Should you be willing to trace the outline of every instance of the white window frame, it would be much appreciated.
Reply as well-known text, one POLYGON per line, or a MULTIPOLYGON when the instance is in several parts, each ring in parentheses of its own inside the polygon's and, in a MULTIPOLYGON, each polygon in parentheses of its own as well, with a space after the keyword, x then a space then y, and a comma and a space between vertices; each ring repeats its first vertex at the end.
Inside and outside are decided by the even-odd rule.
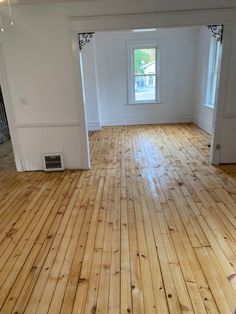
MULTIPOLYGON (((155 104, 160 103, 161 91, 161 77, 162 79, 161 70, 161 49, 160 44, 153 40, 140 40, 138 41, 129 41, 127 42, 128 58, 128 64, 127 62, 128 68, 128 104, 134 105, 141 104, 155 104), (151 76, 155 76, 156 80, 155 93, 156 97, 154 100, 136 101, 135 98, 135 90, 133 81, 135 77, 134 62, 134 49, 149 49, 151 48, 155 48, 156 50, 156 73, 151 76)), ((151 75, 146 75, 149 76, 151 75)))
POLYGON ((209 53, 209 60, 208 67, 207 82, 206 95, 205 106, 213 109, 215 106, 219 76, 220 72, 221 52, 221 48, 222 46, 220 41, 213 37, 211 37, 209 53))

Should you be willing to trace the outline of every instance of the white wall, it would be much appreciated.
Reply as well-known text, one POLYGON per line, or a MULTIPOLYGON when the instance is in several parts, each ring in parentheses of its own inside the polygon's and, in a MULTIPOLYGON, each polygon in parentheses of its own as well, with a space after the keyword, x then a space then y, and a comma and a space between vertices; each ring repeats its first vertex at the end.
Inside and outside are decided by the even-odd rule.
MULTIPOLYGON (((123 124, 177 122, 188 122, 193 120, 193 108, 195 93, 195 76, 196 40, 197 30, 194 28, 182 29, 164 29, 153 32, 97 32, 95 39, 99 98, 101 122, 102 125, 118 125, 123 124), (150 40, 160 45, 161 53, 161 72, 159 76, 161 87, 161 103, 157 104, 146 104, 128 105, 128 88, 127 77, 128 71, 127 60, 128 56, 127 47, 127 42, 131 40, 150 40)), ((90 115, 87 120, 90 121, 90 115)), ((85 75, 89 75, 88 71, 85 75)))
POLYGON ((195 96, 194 117, 194 122, 200 127, 210 134, 212 133, 213 121, 213 109, 206 106, 205 102, 206 98, 207 82, 207 77, 209 57, 210 41, 212 34, 206 27, 203 27, 198 30, 197 35, 197 46, 196 72, 195 96))
MULTIPOLYGON (((71 52, 66 20, 60 7, 44 6, 36 7, 21 7, 15 9, 15 28, 8 27, 1 36, 11 99, 15 116, 15 125, 23 159, 23 165, 25 170, 43 169, 41 154, 51 152, 64 152, 65 166, 69 168, 81 168, 81 157, 80 118, 76 102, 71 52), (22 98, 29 104, 23 105, 22 98)), ((3 19, 6 23, 7 16, 3 19)))
MULTIPOLYGON (((100 1, 46 5, 14 6, 15 27, 10 29, 7 9, 2 9, 3 19, 6 31, 0 34, 0 41, 2 45, 11 100, 13 106, 15 130, 20 143, 20 149, 26 170, 32 170, 42 169, 41 159, 38 155, 49 150, 64 151, 67 168, 81 168, 81 123, 83 115, 78 107, 76 97, 76 90, 71 52, 70 34, 67 30, 67 18, 74 16, 85 16, 109 14, 151 12, 158 11, 229 7, 235 4, 234 0, 201 0, 197 1, 181 0, 177 1, 171 0, 157 0, 142 1, 122 0, 120 1, 104 0, 100 1), (28 99, 29 105, 25 106, 20 104, 22 97, 28 99)), ((230 71, 230 77, 231 81, 228 85, 227 99, 225 109, 225 125, 222 132, 225 142, 222 154, 223 162, 236 161, 236 146, 231 152, 232 141, 225 141, 236 132, 236 90, 234 84, 236 77, 236 38, 235 36, 230 71), (234 121, 230 130, 225 126, 228 126, 226 119, 234 121)))

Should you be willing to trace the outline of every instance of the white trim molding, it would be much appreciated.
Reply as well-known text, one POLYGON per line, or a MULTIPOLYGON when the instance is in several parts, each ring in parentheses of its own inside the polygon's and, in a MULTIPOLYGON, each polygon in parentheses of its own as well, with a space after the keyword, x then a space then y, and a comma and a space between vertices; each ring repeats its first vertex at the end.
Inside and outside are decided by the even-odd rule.
POLYGON ((176 11, 160 12, 114 15, 92 16, 74 17, 68 18, 68 25, 69 31, 87 32, 100 31, 111 31, 135 29, 146 29, 161 27, 190 26, 214 24, 222 24, 234 20, 234 9, 230 8, 224 9, 195 10, 176 11))
POLYGON ((101 125, 99 121, 88 121, 88 130, 90 131, 94 131, 101 130, 101 125))
POLYGON ((210 104, 205 103, 204 102, 203 107, 205 107, 209 109, 214 110, 214 106, 213 106, 210 104))
MULTIPOLYGON (((71 40, 73 60, 73 64, 75 75, 74 79, 76 84, 78 108, 82 110, 81 121, 81 133, 82 143, 81 147, 83 156, 82 159, 85 165, 90 166, 89 142, 88 141, 85 111, 85 107, 82 95, 82 85, 80 61, 78 38, 78 33, 85 32, 110 31, 117 31, 137 29, 145 29, 164 27, 180 27, 204 25, 216 24, 224 24, 223 50, 219 84, 219 91, 217 96, 214 114, 211 151, 209 160, 213 164, 219 164, 220 160, 220 151, 216 149, 218 145, 222 144, 222 133, 223 117, 226 101, 230 62, 233 33, 234 14, 235 10, 232 8, 214 9, 183 11, 179 11, 152 13, 145 13, 116 15, 72 17, 68 19, 68 30, 71 34, 71 40)), ((110 121, 104 121, 106 124, 110 121)), ((146 123, 146 121, 141 122, 146 123)), ((131 122, 135 123, 136 121, 131 122)))
POLYGON ((163 38, 153 40, 149 39, 141 40, 128 40, 126 44, 127 46, 128 74, 127 72, 128 82, 128 88, 127 92, 128 98, 128 105, 144 104, 153 103, 160 103, 162 95, 161 91, 162 83, 162 68, 161 64, 162 60, 163 38), (134 76, 135 78, 134 59, 134 49, 140 49, 140 48, 144 49, 153 48, 155 49, 155 73, 151 76, 155 77, 155 99, 144 101, 135 101, 134 76))
POLYGON ((235 133, 234 129, 235 129, 236 122, 236 118, 231 117, 224 120, 222 138, 223 138, 221 150, 222 150, 221 157, 221 163, 235 163, 236 157, 236 150, 235 133))
POLYGON ((193 116, 191 115, 159 115, 156 117, 152 117, 146 118, 142 117, 138 118, 128 118, 126 117, 114 119, 104 120, 102 122, 103 127, 104 126, 123 125, 127 125, 148 124, 152 124, 173 123, 184 123, 193 122, 193 116))
POLYGON ((86 120, 86 110, 84 102, 83 86, 82 79, 81 54, 79 46, 78 33, 81 31, 78 29, 70 32, 72 52, 72 59, 74 74, 74 83, 76 94, 77 105, 78 121, 80 121, 80 134, 79 134, 81 141, 81 169, 90 169, 91 165, 90 160, 89 141, 88 136, 88 132, 86 120))

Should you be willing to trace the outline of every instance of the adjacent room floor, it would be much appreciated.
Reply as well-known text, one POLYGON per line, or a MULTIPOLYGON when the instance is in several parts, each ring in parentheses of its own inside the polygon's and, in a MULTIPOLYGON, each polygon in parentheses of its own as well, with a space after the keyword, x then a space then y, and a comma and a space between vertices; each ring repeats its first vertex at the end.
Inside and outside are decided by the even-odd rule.
POLYGON ((1 313, 102 313, 161 313, 233 313, 236 307, 236 166, 213 167, 208 164, 208 135, 194 125, 178 125, 111 127, 90 134, 93 169, 86 171, 70 171, 46 174, 42 172, 16 173, 12 167, 1 170, 0 181, 0 238, 1 244, 0 273, 0 301, 1 313))
MULTIPOLYGON (((14 158, 12 146, 11 141, 9 138, 6 142, 0 144, 0 170, 8 168, 12 170, 15 170, 14 158)), ((1 172, 0 175, 1 177, 1 172)))

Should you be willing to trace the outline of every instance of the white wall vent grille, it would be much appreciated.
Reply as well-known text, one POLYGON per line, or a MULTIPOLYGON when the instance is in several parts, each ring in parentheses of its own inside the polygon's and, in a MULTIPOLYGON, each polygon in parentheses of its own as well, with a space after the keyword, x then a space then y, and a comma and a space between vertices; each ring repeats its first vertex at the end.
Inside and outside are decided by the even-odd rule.
POLYGON ((62 171, 66 168, 64 168, 63 158, 61 153, 51 153, 49 154, 44 154, 43 157, 44 171, 48 172, 55 171, 62 171))

